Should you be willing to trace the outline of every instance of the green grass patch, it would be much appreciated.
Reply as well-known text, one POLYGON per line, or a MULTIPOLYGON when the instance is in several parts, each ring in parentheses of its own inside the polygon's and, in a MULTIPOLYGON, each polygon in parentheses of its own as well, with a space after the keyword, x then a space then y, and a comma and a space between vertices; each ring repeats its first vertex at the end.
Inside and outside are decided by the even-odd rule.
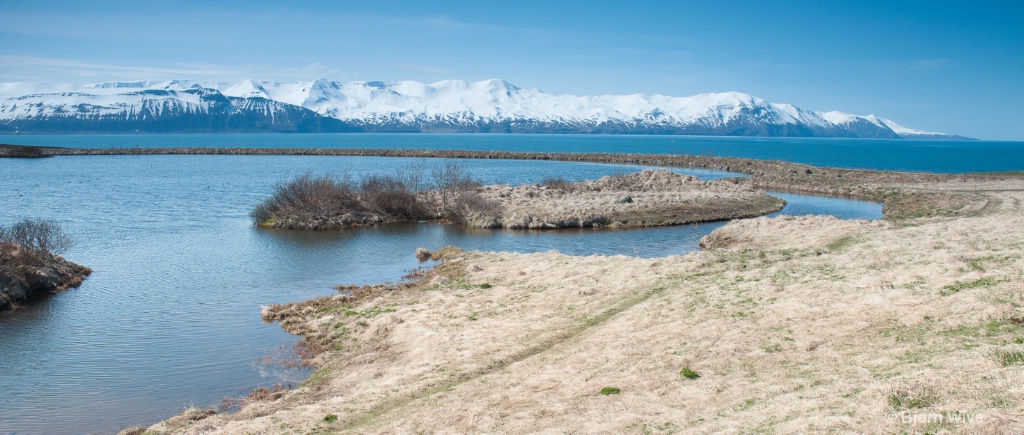
POLYGON ((840 252, 851 246, 857 242, 856 238, 852 236, 847 236, 834 240, 825 245, 825 248, 830 252, 840 252))
POLYGON ((388 313, 395 312, 395 310, 391 308, 372 307, 362 311, 358 312, 353 310, 348 310, 343 313, 347 317, 352 316, 356 316, 364 318, 371 318, 383 313, 388 313))
POLYGON ((321 387, 324 382, 327 378, 330 373, 330 369, 326 368, 322 368, 317 370, 299 385, 313 388, 317 388, 321 387))
POLYGON ((692 380, 697 379, 702 376, 697 372, 688 367, 684 367, 679 374, 684 378, 692 380))
POLYGON ((998 279, 990 277, 985 277, 969 282, 961 282, 957 281, 955 284, 944 286, 940 293, 941 296, 948 296, 956 293, 962 290, 984 287, 991 287, 1003 282, 1010 281, 1007 279, 998 279))
POLYGON ((895 409, 915 409, 926 408, 933 405, 938 401, 938 397, 934 390, 926 386, 922 385, 911 386, 905 385, 897 385, 892 388, 888 396, 888 404, 895 409))
POLYGON ((331 423, 335 422, 338 420, 338 416, 334 414, 329 414, 325 416, 324 415, 323 420, 324 422, 331 423))
POLYGON ((1007 366, 1016 365, 1024 363, 1024 351, 1015 350, 1015 351, 1000 350, 996 352, 996 358, 1003 366, 1007 366))
POLYGON ((620 388, 614 387, 605 387, 599 392, 603 395, 616 395, 621 393, 621 392, 620 388))

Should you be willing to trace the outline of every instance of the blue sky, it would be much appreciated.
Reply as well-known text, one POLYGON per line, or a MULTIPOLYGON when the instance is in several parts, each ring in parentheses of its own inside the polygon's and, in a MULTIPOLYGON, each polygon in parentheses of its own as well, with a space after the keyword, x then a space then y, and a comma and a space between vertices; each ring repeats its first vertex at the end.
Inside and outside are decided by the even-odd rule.
POLYGON ((877 114, 913 128, 998 140, 1024 140, 1024 1, 727 1, 575 2, 551 0, 502 2, 466 1, 308 1, 295 6, 278 1, 119 1, 115 2, 0 0, 0 82, 25 81, 90 82, 149 79, 184 79, 230 81, 245 79, 292 81, 325 78, 336 80, 477 80, 501 78, 519 86, 551 92, 582 95, 643 93, 686 96, 704 92, 736 91, 817 111, 837 110, 862 115, 877 114))

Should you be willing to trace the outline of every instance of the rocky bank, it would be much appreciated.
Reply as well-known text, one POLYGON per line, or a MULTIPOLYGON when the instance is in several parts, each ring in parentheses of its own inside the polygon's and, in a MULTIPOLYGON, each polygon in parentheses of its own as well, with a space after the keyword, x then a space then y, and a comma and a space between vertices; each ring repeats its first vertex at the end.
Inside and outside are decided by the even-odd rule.
POLYGON ((45 253, 34 252, 30 254, 25 253, 14 245, 8 244, 0 244, 0 312, 14 309, 17 305, 69 289, 78 287, 92 271, 88 268, 66 260, 62 257, 45 253))

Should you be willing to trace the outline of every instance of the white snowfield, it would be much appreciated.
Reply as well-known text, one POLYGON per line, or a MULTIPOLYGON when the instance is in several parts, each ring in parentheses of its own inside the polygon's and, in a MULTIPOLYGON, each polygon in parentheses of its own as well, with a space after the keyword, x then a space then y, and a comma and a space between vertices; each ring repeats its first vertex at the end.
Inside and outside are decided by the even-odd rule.
POLYGON ((225 97, 261 98, 305 108, 323 116, 363 125, 386 124, 421 125, 435 123, 466 125, 523 121, 571 126, 594 126, 611 124, 642 128, 725 128, 733 125, 762 126, 799 126, 818 131, 858 128, 868 128, 898 136, 946 136, 950 135, 906 128, 890 120, 871 115, 861 116, 838 112, 818 112, 801 109, 791 105, 771 103, 750 95, 738 92, 708 93, 687 97, 642 94, 587 96, 549 94, 536 89, 519 88, 503 80, 468 81, 448 80, 428 84, 412 81, 384 82, 342 82, 321 79, 309 82, 273 82, 246 80, 236 83, 195 82, 186 80, 121 82, 80 85, 61 83, 0 83, 0 120, 12 120, 67 116, 88 117, 104 116, 129 118, 144 113, 148 116, 159 116, 168 111, 200 113, 211 110, 218 93, 225 97))

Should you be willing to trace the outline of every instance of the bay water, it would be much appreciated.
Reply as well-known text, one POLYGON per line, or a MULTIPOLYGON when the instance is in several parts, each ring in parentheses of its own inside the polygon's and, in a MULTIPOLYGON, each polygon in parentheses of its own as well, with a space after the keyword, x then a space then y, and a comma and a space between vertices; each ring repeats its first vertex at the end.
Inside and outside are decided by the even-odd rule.
POLYGON ((130 134, 108 135, 0 135, 0 143, 91 148, 213 147, 419 149, 498 150, 504 151, 675 154, 708 155, 789 161, 827 167, 951 173, 1024 170, 1024 141, 928 140, 819 138, 784 138, 645 135, 533 135, 511 134, 353 134, 130 134))
MULTIPOLYGON (((215 407, 225 396, 240 396, 254 386, 300 382, 309 372, 260 363, 266 356, 280 353, 297 339, 260 320, 260 306, 333 294, 332 285, 394 281, 421 264, 412 255, 418 246, 434 250, 449 245, 475 250, 529 252, 556 250, 573 255, 619 255, 653 257, 693 252, 700 237, 725 223, 628 230, 491 231, 431 223, 407 223, 322 233, 261 230, 255 227, 247 214, 283 180, 306 173, 359 176, 396 172, 419 159, 327 156, 75 156, 40 159, 0 159, 0 223, 9 224, 26 217, 57 221, 76 242, 64 257, 95 269, 81 287, 0 316, 0 433, 110 433, 131 425, 147 425, 173 415, 190 406, 215 407)), ((577 136, 395 135, 138 135, 130 136, 31 136, 47 145, 90 147, 113 146, 118 139, 126 146, 207 146, 356 147, 351 138, 371 139, 364 146, 400 148, 441 148, 455 140, 454 148, 523 151, 589 151, 624 152, 634 137, 577 136)), ((645 167, 580 163, 494 160, 465 160, 466 169, 485 183, 532 184, 550 176, 575 181, 640 170, 645 167)), ((877 203, 778 193, 791 204, 779 214, 830 214, 845 218, 880 218, 881 206, 877 203)), ((738 174, 700 170, 687 172, 707 179, 738 174)), ((0 143, 27 143, 10 137, 0 137, 0 143)), ((672 138, 650 137, 655 142, 672 138)))

